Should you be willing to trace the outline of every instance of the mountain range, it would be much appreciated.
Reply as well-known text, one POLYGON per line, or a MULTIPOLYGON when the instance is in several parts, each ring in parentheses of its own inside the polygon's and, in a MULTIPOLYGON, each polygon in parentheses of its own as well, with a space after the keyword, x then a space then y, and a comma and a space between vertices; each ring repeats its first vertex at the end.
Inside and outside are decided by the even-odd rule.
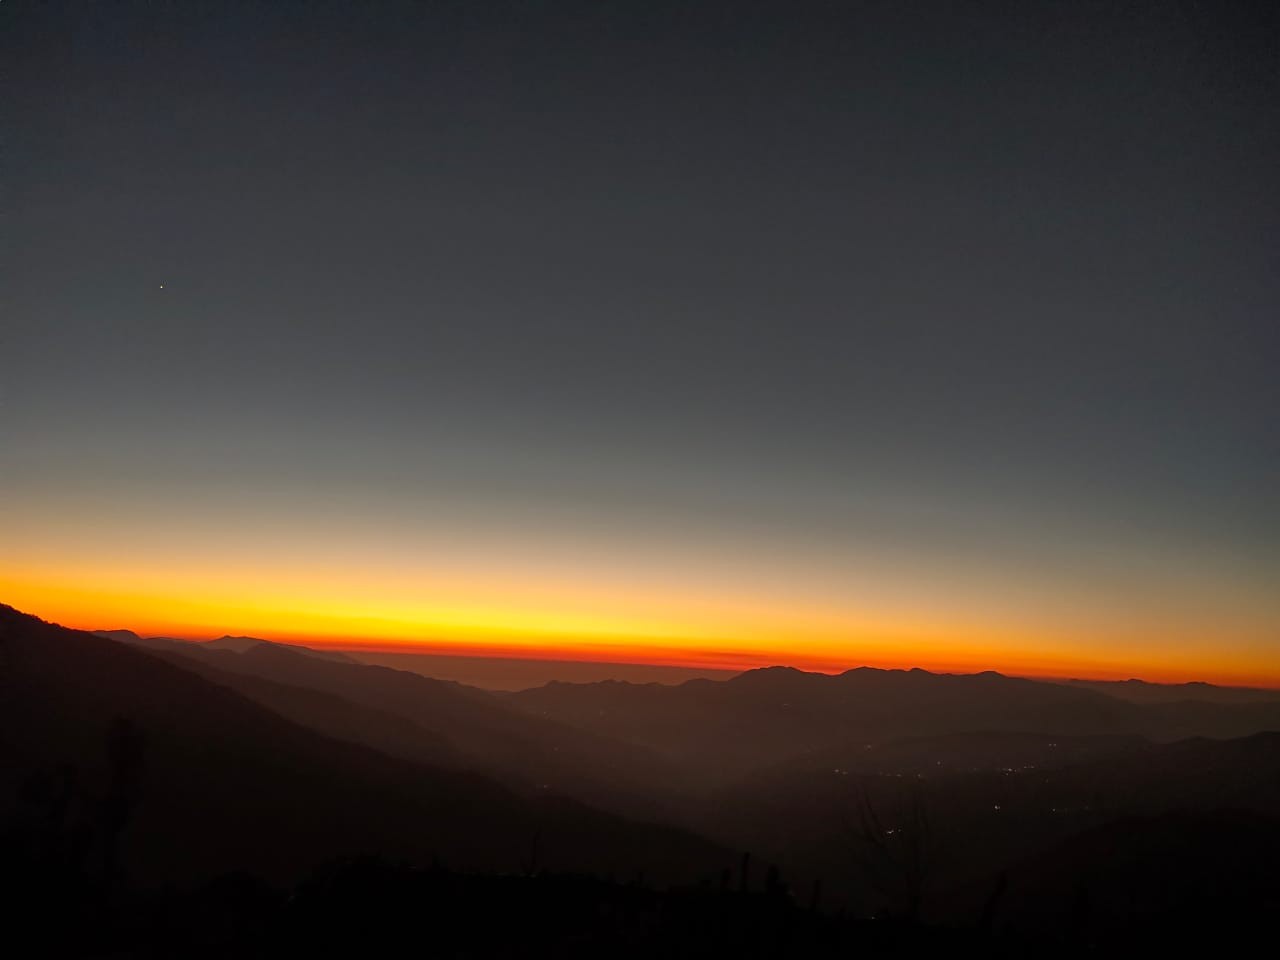
MULTIPOLYGON (((293 877, 325 858, 370 852, 502 872, 541 867, 609 872, 626 868, 673 880, 714 873, 727 861, 726 851, 683 831, 626 820, 556 795, 518 792, 470 770, 406 760, 355 742, 355 734, 334 739, 266 707, 241 691, 164 656, 92 634, 65 629, 0 606, 0 660, 3 682, 0 710, 0 795, 18 798, 13 821, 31 826, 56 820, 64 842, 92 861, 109 858, 115 834, 127 835, 129 873, 146 884, 191 882, 231 870, 250 870, 275 879, 293 877), (127 811, 127 834, 118 819, 104 818, 107 808, 127 811)), ((313 701, 306 707, 293 706, 294 717, 334 700, 313 701)), ((289 658, 329 666, 330 661, 289 652, 289 658)), ((369 724, 368 711, 347 714, 369 724)))
MULTIPOLYGON (((1122 852, 1128 885, 1159 884, 1155 862, 1179 867, 1178 823, 1188 839, 1188 861, 1254 878, 1280 821, 1280 697, 1192 685, 1176 689, 1028 680, 990 672, 965 675, 862 668, 831 676, 778 667, 669 685, 619 682, 555 683, 502 693, 359 661, 358 656, 237 636, 199 643, 114 631, 76 632, 0 606, 0 796, 12 798, 5 818, 7 842, 32 864, 74 864, 142 886, 188 886, 237 870, 288 884, 324 860, 366 853, 496 875, 549 871, 645 878, 646 883, 752 887, 785 875, 793 895, 865 915, 877 912, 1022 934, 1033 917, 1063 917, 1065 893, 1055 871, 1090 889, 1111 848, 1122 852), (1239 844, 1251 829, 1260 842, 1239 844)), ((1144 902, 1154 917, 1175 915, 1207 892, 1205 871, 1144 902)), ((1126 893, 1103 883, 1096 890, 1097 924, 1118 924, 1126 893)), ((1276 885, 1250 881, 1246 890, 1272 890, 1276 885)))

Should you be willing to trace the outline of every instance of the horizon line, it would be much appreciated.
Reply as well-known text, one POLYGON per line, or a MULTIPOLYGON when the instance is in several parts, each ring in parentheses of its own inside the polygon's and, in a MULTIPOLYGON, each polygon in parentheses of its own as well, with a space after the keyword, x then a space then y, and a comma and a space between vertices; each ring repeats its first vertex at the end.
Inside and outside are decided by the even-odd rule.
POLYGON ((888 672, 921 672, 942 676, 974 676, 992 674, 1012 679, 1066 683, 1136 683, 1168 687, 1199 685, 1217 688, 1280 692, 1280 680, 1273 684, 1262 681, 1248 683, 1199 680, 1152 680, 1121 670, 1096 675, 1027 671, 954 665, 934 666, 838 661, 819 657, 802 657, 788 663, 752 654, 715 650, 716 658, 676 658, 630 659, 605 655, 567 656, 552 648, 515 647, 498 644, 462 644, 445 641, 361 642, 289 634, 286 638, 227 632, 214 636, 163 634, 141 634, 131 628, 71 627, 93 633, 127 632, 142 639, 166 639, 194 643, 208 643, 223 639, 245 639, 338 652, 457 659, 610 665, 625 667, 717 672, 738 676, 755 670, 784 669, 818 675, 837 676, 860 670, 888 672))

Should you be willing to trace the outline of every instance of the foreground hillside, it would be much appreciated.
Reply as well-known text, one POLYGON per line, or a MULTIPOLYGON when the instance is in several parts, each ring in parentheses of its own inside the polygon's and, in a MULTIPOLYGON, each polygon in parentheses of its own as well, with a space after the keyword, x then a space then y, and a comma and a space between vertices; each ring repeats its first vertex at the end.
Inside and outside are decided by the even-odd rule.
POLYGON ((145 884, 192 882, 234 869, 285 880, 330 857, 371 852, 474 869, 513 871, 538 866, 609 873, 644 871, 649 877, 688 880, 717 873, 729 858, 721 849, 680 831, 634 823, 561 799, 526 798, 476 774, 406 762, 356 744, 335 740, 298 725, 224 686, 143 651, 95 635, 64 629, 4 607, 0 609, 0 791, 11 848, 38 862, 70 858, 96 871, 117 871, 145 884))
POLYGON ((655 784, 670 784, 678 777, 672 764, 644 748, 599 735, 596 731, 526 714, 488 691, 296 646, 239 638, 203 643, 138 639, 157 656, 239 692, 262 705, 331 736, 363 744, 398 757, 466 768, 498 779, 522 791, 567 796, 638 815, 659 815, 663 808, 656 798, 655 784))
MULTIPOLYGON (((1192 740, 1161 744, 1126 739, 1064 738, 987 734, 885 744, 833 768, 782 767, 709 792, 686 820, 692 828, 786 866, 788 876, 802 887, 822 880, 828 895, 871 911, 918 911, 923 917, 976 919, 982 911, 971 895, 975 887, 989 893, 995 877, 1033 853, 1069 846, 1077 839, 1116 823, 1186 815, 1199 824, 1245 817, 1280 828, 1280 732, 1226 741, 1192 740)), ((1173 833, 1164 833, 1164 848, 1152 851, 1167 868, 1181 874, 1189 889, 1218 882, 1195 872, 1173 833)), ((1245 847, 1234 855, 1256 860, 1257 850, 1245 847)))

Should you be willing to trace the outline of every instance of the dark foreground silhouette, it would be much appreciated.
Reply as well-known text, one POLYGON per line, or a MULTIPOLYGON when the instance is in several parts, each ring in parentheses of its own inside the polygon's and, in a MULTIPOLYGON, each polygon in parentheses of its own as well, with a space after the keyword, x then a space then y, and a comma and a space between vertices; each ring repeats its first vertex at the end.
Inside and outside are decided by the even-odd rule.
MULTIPOLYGON (((1125 855, 1118 879, 1105 880, 1107 860, 1086 849, 1100 891, 1071 870, 1044 879, 1064 889, 1047 914, 1037 902, 1011 927, 997 930, 989 921, 1007 886, 1003 875, 992 885, 981 922, 963 925, 927 924, 898 917, 856 918, 800 903, 774 873, 758 888, 743 891, 726 875, 720 884, 658 889, 642 882, 569 874, 502 875, 461 873, 434 866, 416 867, 368 856, 332 862, 317 869, 293 887, 273 886, 248 873, 230 873, 191 889, 142 893, 77 872, 43 871, 9 860, 0 892, 10 913, 5 935, 43 957, 190 957, 399 956, 584 958, 607 957, 1038 957, 1188 955, 1194 950, 1212 956, 1269 937, 1277 903, 1274 886, 1257 885, 1253 876, 1206 876, 1223 887, 1196 882, 1191 896, 1152 905, 1168 893, 1148 870, 1134 904, 1117 904, 1115 886, 1132 899, 1133 859, 1125 855)), ((1186 824, 1167 823, 1160 829, 1178 829, 1186 824)))
POLYGON ((189 891, 133 896, 77 878, 44 876, 4 891, 16 921, 8 930, 27 934, 43 956, 181 957, 381 956, 509 957, 644 957, 896 955, 992 944, 977 931, 949 930, 883 921, 855 921, 799 907, 781 885, 752 893, 706 886, 665 890, 584 875, 470 875, 436 867, 416 868, 370 857, 331 862, 290 888, 274 887, 247 873, 229 874, 189 891))

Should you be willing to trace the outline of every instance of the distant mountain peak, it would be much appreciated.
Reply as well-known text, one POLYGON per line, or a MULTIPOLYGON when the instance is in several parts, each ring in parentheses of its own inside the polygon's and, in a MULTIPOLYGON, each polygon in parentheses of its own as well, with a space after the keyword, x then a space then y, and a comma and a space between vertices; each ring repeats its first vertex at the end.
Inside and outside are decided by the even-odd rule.
POLYGON ((216 639, 202 642, 201 646, 207 649, 231 651, 237 653, 242 653, 259 646, 268 645, 272 642, 258 638, 243 636, 225 635, 216 639))
POLYGON ((99 630, 91 631, 94 635, 110 639, 126 642, 138 643, 142 640, 141 636, 132 630, 124 629, 111 629, 109 630, 99 630))
POLYGON ((352 657, 338 651, 319 650, 299 644, 292 644, 246 636, 225 635, 217 639, 205 642, 202 646, 207 649, 231 651, 240 655, 262 656, 267 655, 299 656, 345 663, 357 663, 352 657))

